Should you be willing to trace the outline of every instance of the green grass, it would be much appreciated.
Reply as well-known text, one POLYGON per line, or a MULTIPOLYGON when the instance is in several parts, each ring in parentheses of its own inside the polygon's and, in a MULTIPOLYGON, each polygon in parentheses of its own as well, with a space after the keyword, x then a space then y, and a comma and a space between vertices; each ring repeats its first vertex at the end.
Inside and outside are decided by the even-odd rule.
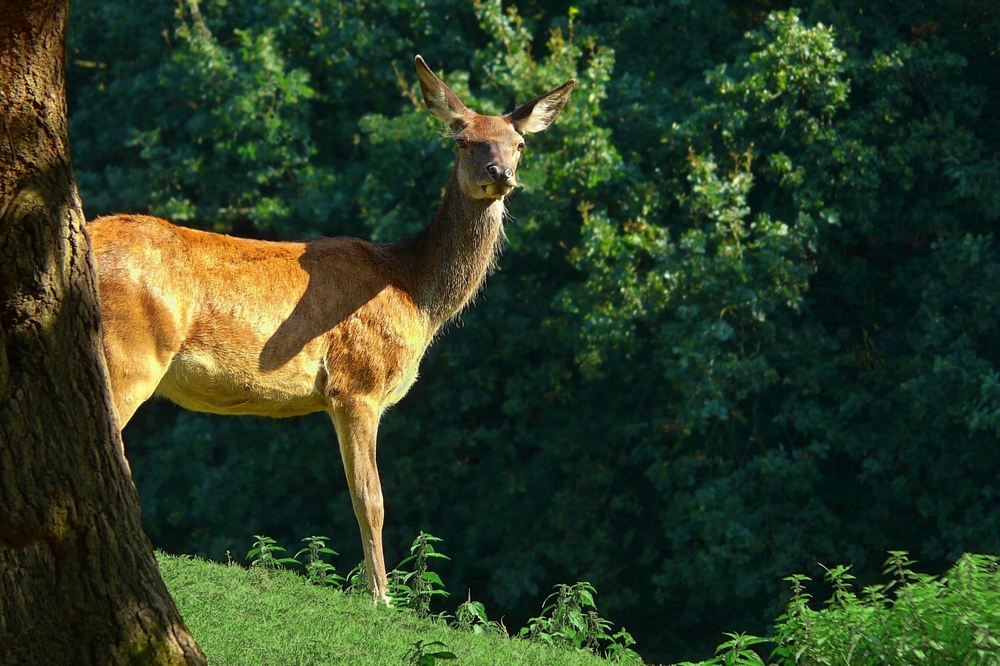
POLYGON ((162 574, 187 624, 213 666, 267 666, 345 664, 398 666, 409 663, 407 654, 417 642, 442 641, 458 660, 452 663, 465 665, 528 666, 606 666, 610 663, 590 653, 552 647, 540 643, 454 629, 432 619, 419 619, 414 612, 377 606, 363 596, 346 595, 329 587, 320 587, 291 572, 229 566, 188 557, 157 553, 162 574))

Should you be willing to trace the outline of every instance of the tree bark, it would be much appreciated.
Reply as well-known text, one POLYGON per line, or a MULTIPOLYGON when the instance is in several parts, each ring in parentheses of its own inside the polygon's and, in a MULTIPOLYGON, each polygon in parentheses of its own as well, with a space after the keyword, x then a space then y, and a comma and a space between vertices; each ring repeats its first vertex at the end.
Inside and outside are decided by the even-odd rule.
POLYGON ((185 626, 163 582, 149 542, 141 528, 138 496, 131 479, 113 414, 104 361, 95 271, 69 157, 64 80, 65 30, 69 0, 0 1, 0 664, 204 664, 206 659, 185 626))

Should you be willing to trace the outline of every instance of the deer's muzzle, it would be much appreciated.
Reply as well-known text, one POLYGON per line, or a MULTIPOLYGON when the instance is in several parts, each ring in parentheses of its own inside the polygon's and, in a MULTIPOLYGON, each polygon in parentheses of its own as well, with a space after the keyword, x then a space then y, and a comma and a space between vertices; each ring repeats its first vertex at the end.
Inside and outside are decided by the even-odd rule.
POLYGON ((502 178, 508 180, 512 180, 514 176, 513 169, 509 168, 510 167, 504 168, 496 165, 492 165, 487 168, 487 172, 494 181, 498 181, 502 178))
POLYGON ((480 184, 487 195, 497 197, 507 196, 516 186, 516 180, 513 168, 496 165, 491 165, 486 168, 486 177, 480 181, 480 184))

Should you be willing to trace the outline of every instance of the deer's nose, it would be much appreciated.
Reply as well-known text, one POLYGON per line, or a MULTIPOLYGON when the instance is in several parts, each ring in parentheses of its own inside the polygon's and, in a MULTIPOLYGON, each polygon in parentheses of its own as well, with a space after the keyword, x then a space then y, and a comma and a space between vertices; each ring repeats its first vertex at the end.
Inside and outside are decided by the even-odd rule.
POLYGON ((491 165, 487 167, 487 172, 490 177, 495 180, 499 180, 502 178, 508 180, 512 178, 514 174, 513 169, 506 167, 506 168, 496 165, 491 165))

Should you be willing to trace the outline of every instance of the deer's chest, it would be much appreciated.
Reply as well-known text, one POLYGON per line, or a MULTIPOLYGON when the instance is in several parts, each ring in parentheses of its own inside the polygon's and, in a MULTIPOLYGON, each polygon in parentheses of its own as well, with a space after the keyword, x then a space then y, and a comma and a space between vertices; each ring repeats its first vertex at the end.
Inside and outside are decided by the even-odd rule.
POLYGON ((402 366, 396 374, 392 377, 392 381, 387 384, 385 397, 383 399, 383 406, 387 407, 395 404, 404 397, 416 381, 419 373, 419 365, 424 353, 422 352, 415 356, 410 362, 402 366))
POLYGON ((332 332, 327 354, 328 392, 333 400, 367 399, 385 408, 396 403, 404 397, 418 377, 419 365, 430 343, 431 333, 423 317, 381 317, 362 311, 354 314, 332 332))

